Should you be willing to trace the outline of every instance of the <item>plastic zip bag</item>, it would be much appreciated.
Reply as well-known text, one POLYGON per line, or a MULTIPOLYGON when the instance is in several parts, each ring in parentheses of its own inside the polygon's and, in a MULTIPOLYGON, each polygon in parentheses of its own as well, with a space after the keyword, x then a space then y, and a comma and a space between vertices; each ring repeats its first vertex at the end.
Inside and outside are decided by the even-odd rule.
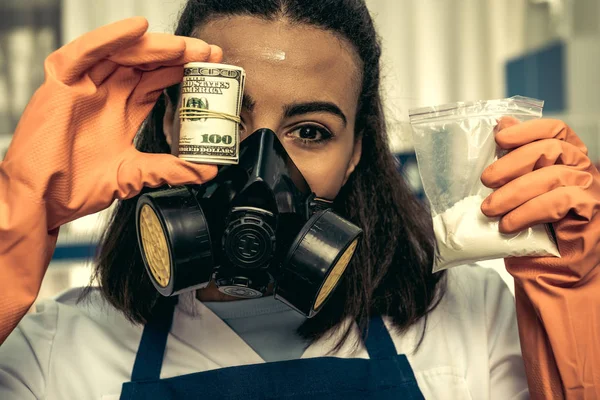
POLYGON ((511 257, 532 256, 560 256, 549 225, 538 225, 515 234, 503 234, 499 232, 499 218, 488 218, 481 211, 480 207, 485 198, 494 191, 482 185, 480 178, 485 168, 506 153, 497 146, 494 137, 495 128, 499 119, 504 116, 512 116, 522 122, 542 117, 543 101, 519 96, 506 99, 456 103, 409 110, 409 115, 420 174, 426 195, 430 203, 437 246, 437 255, 432 272, 478 261, 511 257))

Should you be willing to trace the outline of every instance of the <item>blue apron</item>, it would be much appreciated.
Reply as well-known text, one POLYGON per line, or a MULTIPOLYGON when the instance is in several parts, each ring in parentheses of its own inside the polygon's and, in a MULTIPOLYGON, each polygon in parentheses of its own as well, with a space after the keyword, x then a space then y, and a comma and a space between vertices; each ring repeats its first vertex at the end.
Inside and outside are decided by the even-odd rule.
POLYGON ((348 359, 332 357, 311 358, 231 367, 184 375, 166 379, 159 379, 168 336, 173 318, 173 307, 169 307, 145 326, 132 372, 132 381, 123 384, 121 400, 154 399, 241 399, 331 400, 370 399, 424 399, 406 356, 397 354, 391 338, 380 317, 373 317, 369 324, 369 333, 365 343, 370 359, 348 359))

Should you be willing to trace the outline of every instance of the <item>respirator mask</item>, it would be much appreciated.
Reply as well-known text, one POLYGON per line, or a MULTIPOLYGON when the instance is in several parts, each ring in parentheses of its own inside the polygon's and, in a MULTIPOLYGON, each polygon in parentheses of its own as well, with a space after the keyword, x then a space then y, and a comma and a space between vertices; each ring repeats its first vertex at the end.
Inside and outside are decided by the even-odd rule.
POLYGON ((183 292, 207 287, 211 279, 222 293, 241 298, 262 297, 268 290, 273 289, 274 297, 308 317, 314 316, 323 306, 335 289, 355 253, 362 230, 332 211, 332 201, 316 197, 274 133, 268 129, 260 129, 241 142, 239 164, 222 166, 214 180, 205 184, 171 188, 145 194, 138 200, 136 211, 136 223, 138 242, 146 269, 156 289, 164 296, 172 296, 183 292))

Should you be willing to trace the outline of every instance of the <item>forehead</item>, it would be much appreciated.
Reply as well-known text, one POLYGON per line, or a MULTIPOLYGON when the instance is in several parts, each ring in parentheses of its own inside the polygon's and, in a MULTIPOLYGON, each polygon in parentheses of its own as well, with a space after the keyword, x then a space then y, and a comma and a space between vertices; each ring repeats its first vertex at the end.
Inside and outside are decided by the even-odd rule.
POLYGON ((223 62, 243 67, 247 74, 247 87, 250 92, 276 90, 295 97, 307 97, 312 93, 322 99, 352 102, 346 97, 351 97, 356 103, 361 81, 361 62, 350 43, 330 32, 309 25, 293 23, 283 20, 270 21, 250 16, 234 16, 214 19, 200 27, 196 33, 197 37, 211 44, 216 44, 223 49, 224 58, 223 62))

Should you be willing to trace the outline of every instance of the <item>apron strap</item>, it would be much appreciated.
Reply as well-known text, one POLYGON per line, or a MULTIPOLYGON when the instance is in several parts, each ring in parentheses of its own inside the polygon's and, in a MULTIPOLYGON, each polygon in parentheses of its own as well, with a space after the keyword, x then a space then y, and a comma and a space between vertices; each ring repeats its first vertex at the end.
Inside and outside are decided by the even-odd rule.
MULTIPOLYGON (((154 317, 145 325, 136 357, 133 368, 131 382, 149 380, 159 380, 168 336, 172 325, 174 309, 177 302, 177 298, 173 301, 158 310, 154 317)), ((368 332, 363 332, 363 337, 370 359, 379 359, 392 357, 397 355, 397 351, 390 335, 382 320, 381 316, 372 316, 368 325, 368 332)))
POLYGON ((363 337, 367 351, 369 355, 370 359, 379 359, 392 357, 398 355, 392 339, 381 317, 382 316, 371 316, 368 326, 368 332, 363 332, 363 337))
POLYGON ((146 323, 142 335, 133 368, 131 380, 132 382, 148 380, 159 380, 168 336, 173 320, 174 308, 177 302, 177 297, 173 301, 158 310, 153 318, 146 323))

